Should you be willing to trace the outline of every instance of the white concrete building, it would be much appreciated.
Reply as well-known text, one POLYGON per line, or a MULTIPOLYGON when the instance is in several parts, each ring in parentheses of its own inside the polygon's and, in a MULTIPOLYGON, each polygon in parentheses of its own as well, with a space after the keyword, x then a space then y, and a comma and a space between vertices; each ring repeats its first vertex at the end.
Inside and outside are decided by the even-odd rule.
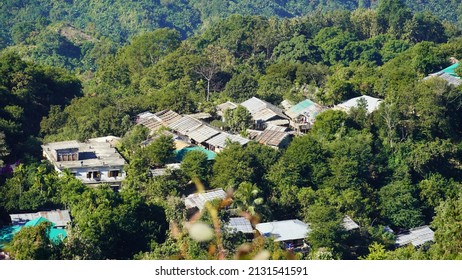
POLYGON ((118 187, 125 178, 126 174, 123 168, 126 163, 125 159, 121 156, 115 148, 115 145, 121 138, 111 136, 89 139, 84 142, 79 142, 75 140, 49 143, 42 146, 43 156, 49 160, 54 166, 56 170, 60 173, 67 169, 78 179, 84 183, 89 185, 106 183, 114 187, 118 187))

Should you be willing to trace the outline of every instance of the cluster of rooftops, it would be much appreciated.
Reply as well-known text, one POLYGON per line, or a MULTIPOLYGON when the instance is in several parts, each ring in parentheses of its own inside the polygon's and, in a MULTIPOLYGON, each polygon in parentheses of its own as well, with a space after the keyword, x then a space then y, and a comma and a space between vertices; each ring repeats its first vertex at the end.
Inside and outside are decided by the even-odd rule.
MULTIPOLYGON (((151 175, 158 176, 166 174, 166 169, 179 169, 179 164, 186 153, 192 150, 200 150, 207 154, 208 160, 213 160, 217 154, 231 142, 243 145, 253 141, 275 148, 285 147, 294 135, 301 134, 309 130, 314 123, 317 115, 329 108, 316 103, 308 99, 302 101, 294 105, 286 100, 281 103, 281 108, 258 98, 253 97, 240 104, 250 112, 253 121, 252 128, 247 130, 247 137, 230 133, 213 126, 208 121, 212 120, 212 115, 208 113, 200 113, 189 115, 181 115, 171 110, 164 110, 156 113, 144 112, 137 115, 136 123, 149 129, 151 138, 145 141, 140 145, 149 145, 154 138, 162 134, 169 134, 174 140, 176 148, 176 159, 178 163, 169 164, 164 168, 151 170, 151 175)), ((102 137, 89 139, 83 142, 75 141, 68 141, 49 143, 42 146, 44 156, 52 163, 58 172, 62 172, 66 169, 87 185, 107 183, 117 188, 125 177, 124 166, 126 162, 115 147, 120 139, 113 136, 102 137)), ((252 225, 244 217, 232 217, 227 228, 249 234, 258 231, 261 235, 274 237, 276 241, 288 242, 288 247, 304 245, 303 240, 311 230, 308 225, 298 220, 276 221, 252 225)), ((415 246, 419 246, 425 242, 433 240, 433 230, 426 226, 421 228, 411 229, 408 233, 397 236, 397 246, 401 246, 411 243, 415 246)), ((207 201, 225 198, 227 194, 221 189, 216 189, 208 192, 191 194, 184 200, 187 209, 202 210, 207 201)), ((347 111, 356 106, 360 100, 365 102, 368 113, 377 110, 382 100, 368 96, 353 98, 335 106, 331 109, 347 111)), ((216 106, 216 115, 224 119, 226 110, 234 110, 240 105, 229 101, 216 106)), ((360 228, 350 217, 346 216, 343 223, 345 229, 349 231, 360 228)), ((57 227, 57 223, 51 219, 53 227, 57 227)))
MULTIPOLYGON (((278 149, 286 147, 294 135, 302 134, 309 130, 314 123, 317 115, 326 110, 330 109, 348 111, 352 108, 358 106, 359 101, 363 101, 369 114, 377 110, 382 100, 371 96, 364 95, 350 99, 331 108, 326 107, 307 99, 293 105, 289 100, 284 100, 279 107, 256 97, 251 98, 239 104, 230 101, 217 105, 215 109, 216 115, 224 121, 226 111, 235 109, 240 105, 246 108, 250 113, 253 121, 252 128, 246 131, 246 137, 230 133, 213 126, 208 121, 214 119, 212 115, 204 112, 187 115, 181 115, 171 110, 164 110, 156 113, 144 112, 137 115, 136 123, 148 127, 151 137, 140 145, 149 145, 160 131, 164 134, 168 133, 174 138, 177 149, 176 154, 177 163, 168 165, 169 168, 179 168, 179 163, 187 152, 193 150, 201 150, 207 154, 208 159, 212 159, 231 142, 245 145, 252 141, 278 149)), ((126 163, 125 159, 120 155, 115 147, 120 138, 112 136, 103 137, 94 138, 81 142, 75 140, 49 143, 42 145, 43 155, 52 163, 58 172, 62 172, 67 169, 85 184, 96 184, 107 183, 117 188, 125 178, 125 172, 123 168, 126 163)), ((462 84, 462 79, 456 75, 455 70, 460 64, 457 60, 453 58, 452 65, 438 72, 429 75, 424 80, 434 77, 438 77, 455 86, 462 84)), ((152 171, 154 175, 165 175, 166 168, 152 171)))
MULTIPOLYGON (((232 233, 241 232, 246 235, 251 236, 258 232, 262 236, 272 238, 277 242, 281 242, 286 249, 301 251, 308 248, 305 240, 311 231, 310 225, 303 222, 297 219, 292 219, 280 221, 274 221, 264 222, 252 225, 250 221, 244 217, 231 217, 225 227, 232 233)), ((222 189, 218 188, 204 192, 196 193, 192 194, 185 198, 184 203, 191 216, 198 211, 203 211, 207 202, 226 199, 229 195, 222 189)), ((415 248, 434 240, 434 233, 427 225, 422 227, 414 228, 396 235, 396 239, 395 246, 400 247, 412 244, 415 248)), ((342 221, 342 225, 345 230, 349 232, 360 230, 360 226, 349 216, 345 215, 342 221)), ((394 234, 393 230, 386 226, 386 231, 394 234)))
MULTIPOLYGON (((151 137, 140 145, 149 145, 153 139, 161 134, 168 134, 173 137, 177 149, 176 154, 177 163, 171 164, 167 167, 174 169, 179 167, 179 163, 187 152, 193 150, 200 150, 206 153, 208 158, 212 159, 231 142, 245 145, 252 141, 278 149, 288 145, 293 135, 302 133, 308 130, 314 122, 317 115, 328 108, 307 99, 294 105, 287 101, 283 102, 283 109, 260 99, 253 97, 240 104, 250 112, 253 122, 252 129, 247 129, 247 137, 227 132, 213 126, 208 121, 212 120, 212 115, 208 113, 200 113, 189 115, 181 115, 171 110, 163 110, 157 113, 145 112, 138 114, 136 120, 137 124, 145 126, 149 129, 151 137)), ((126 161, 117 151, 116 146, 120 138, 111 136, 88 139, 82 143, 76 140, 49 143, 42 145, 43 156, 50 161, 58 172, 62 172, 67 169, 77 178, 88 185, 106 183, 114 187, 119 187, 126 176, 124 169, 126 161)), ((360 98, 366 101, 367 107, 369 112, 375 111, 382 100, 367 96, 361 96, 347 101, 334 107, 334 109, 347 110, 355 106, 360 98)), ((229 101, 216 106, 216 115, 223 119, 227 110, 234 110, 240 105, 229 101)), ((151 171, 152 175, 165 175, 166 168, 151 171)))
MULTIPOLYGON (((146 112, 137 115, 137 123, 143 125, 149 129, 152 135, 156 134, 163 127, 168 128, 180 138, 190 143, 198 145, 215 152, 219 152, 226 146, 229 141, 238 143, 244 145, 253 140, 259 143, 276 148, 280 148, 287 145, 292 135, 306 132, 314 122, 317 115, 328 108, 318 104, 308 99, 293 105, 287 100, 282 103, 283 109, 256 97, 253 97, 239 104, 228 101, 216 106, 216 114, 224 121, 226 111, 235 109, 240 105, 246 108, 250 113, 253 121, 252 128, 247 130, 248 137, 229 133, 211 125, 206 121, 212 119, 212 115, 207 113, 202 113, 182 116, 179 114, 170 110, 164 110, 156 113, 146 112)), ((365 100, 367 108, 370 113, 377 109, 381 101, 380 99, 368 96, 363 96, 348 100, 332 108, 347 111, 356 106, 359 99, 365 100)))
MULTIPOLYGON (((137 115, 137 124, 147 127, 154 138, 164 127, 170 130, 169 134, 174 138, 176 147, 176 159, 180 163, 186 153, 192 150, 200 150, 207 154, 208 159, 212 160, 228 143, 233 142, 245 145, 252 140, 275 148, 285 147, 289 142, 292 135, 305 133, 314 124, 316 116, 329 108, 307 99, 295 104, 285 99, 281 104, 281 108, 258 98, 253 97, 239 104, 251 113, 253 123, 252 128, 247 130, 248 138, 226 132, 209 124, 212 115, 208 113, 200 113, 183 116, 171 110, 164 110, 156 113, 146 112, 137 115)), ((96 184, 107 183, 118 187, 126 175, 123 169, 126 161, 118 152, 115 147, 120 138, 112 136, 91 138, 81 143, 75 140, 50 143, 42 145, 43 156, 51 162, 59 173, 68 170, 85 184, 96 184)), ((307 246, 304 241, 311 230, 309 225, 297 219, 266 222, 253 225, 245 217, 231 217, 226 227, 232 232, 242 232, 246 234, 254 234, 257 230, 262 236, 270 237, 279 242, 283 242, 287 249, 303 248, 307 246)), ((52 242, 59 243, 67 237, 66 227, 72 221, 68 209, 30 213, 10 214, 11 224, 0 229, 0 251, 22 227, 36 226, 45 222, 50 222, 49 238, 52 242)), ((414 228, 396 235, 396 247, 411 245, 417 247, 434 240, 434 232, 427 226, 414 228)), ((205 192, 191 194, 183 200, 188 211, 202 211, 207 202, 228 197, 223 189, 215 189, 205 192)), ((351 108, 358 106, 360 100, 365 102, 368 113, 376 111, 383 100, 365 95, 345 101, 331 108, 348 112, 351 108)), ((452 65, 438 72, 429 75, 424 80, 434 77, 439 77, 451 85, 458 86, 462 84, 462 79, 454 72, 459 63, 455 58, 452 65)), ((240 105, 229 101, 216 106, 216 115, 224 120, 226 111, 235 109, 240 105)), ((348 216, 344 216, 342 224, 346 231, 353 231, 361 227, 348 216)), ((152 175, 165 175, 165 169, 152 170, 152 175)), ((152 138, 139 144, 148 145, 152 142, 152 138)), ((167 167, 175 169, 180 167, 177 163, 167 167)), ((389 232, 395 233, 387 227, 389 232)))
MULTIPOLYGON (((253 236, 257 233, 265 237, 272 238, 277 242, 281 242, 286 249, 290 250, 303 251, 309 247, 304 241, 311 231, 311 229, 309 225, 297 219, 265 222, 252 225, 248 219, 243 217, 231 217, 225 226, 226 229, 232 233, 241 232, 247 236, 253 236)), ((20 231, 22 227, 33 227, 45 222, 50 222, 49 240, 57 244, 63 241, 67 236, 67 227, 71 220, 69 210, 53 210, 33 213, 28 213, 10 214, 11 224, 0 229, 0 250, 13 239, 14 235, 20 231)), ((192 213, 203 210, 208 202, 225 199, 228 195, 223 189, 216 189, 205 192, 192 194, 184 199, 186 209, 192 213)), ((434 240, 434 232, 427 226, 417 227, 396 236, 396 246, 399 247, 411 244, 417 247, 434 240)), ((360 226, 347 215, 343 219, 342 224, 346 231, 352 231, 359 230, 360 226)), ((388 229, 390 232, 394 233, 392 230, 388 229)))
MULTIPOLYGON (((246 217, 231 217, 224 227, 231 233, 241 232, 250 238, 257 233, 262 236, 272 238, 277 242, 281 242, 286 249, 291 250, 302 251, 308 248, 305 240, 311 231, 310 225, 296 219, 292 219, 280 221, 272 221, 259 223, 253 225, 246 217)), ((64 240, 67 236, 67 228, 72 219, 69 210, 53 210, 51 211, 42 211, 34 213, 26 213, 10 214, 11 224, 0 229, 0 251, 4 248, 23 227, 31 227, 39 225, 45 222, 49 222, 50 229, 48 236, 51 242, 58 244, 64 240)), ((191 215, 198 211, 203 211, 207 203, 216 200, 222 200, 227 198, 228 194, 222 189, 214 189, 205 192, 193 193, 184 199, 185 207, 191 215)), ((411 243, 414 247, 418 247, 428 242, 434 241, 434 233, 427 225, 422 227, 414 228, 397 235, 395 245, 399 247, 405 246, 411 243)), ((342 225, 346 231, 356 231, 361 228, 354 220, 345 214, 342 225)), ((392 230, 387 227, 387 230, 394 234, 392 230)))

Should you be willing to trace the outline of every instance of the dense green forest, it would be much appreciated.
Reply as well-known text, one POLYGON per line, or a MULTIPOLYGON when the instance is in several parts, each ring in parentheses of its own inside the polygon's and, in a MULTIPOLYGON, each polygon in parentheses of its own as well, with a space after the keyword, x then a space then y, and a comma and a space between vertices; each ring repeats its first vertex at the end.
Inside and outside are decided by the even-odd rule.
MULTIPOLYGON (((3 214, 46 209, 69 208, 73 219, 69 236, 63 244, 34 244, 26 253, 18 243, 46 230, 43 226, 16 236, 9 250, 16 259, 212 259, 229 258, 251 259, 263 251, 272 259, 462 259, 460 222, 462 202, 461 190, 462 88, 449 85, 440 78, 421 79, 450 65, 449 57, 462 58, 462 39, 457 17, 457 1, 442 1, 424 7, 434 9, 436 14, 413 12, 421 1, 407 1, 409 7, 399 0, 367 1, 308 1, 254 1, 232 1, 190 1, 57 1, 7 1, 1 4, 3 50, 0 59, 0 158, 5 163, 21 162, 13 173, 0 176, 0 225, 6 223, 3 214), (210 163, 202 153, 188 153, 178 170, 164 176, 149 177, 149 167, 170 162, 174 148, 170 137, 159 137, 145 149, 138 144, 147 138, 147 130, 133 122, 139 112, 170 109, 182 114, 201 112, 213 113, 217 104, 227 101, 241 102, 255 96, 277 105, 285 98, 294 102, 309 98, 328 107, 361 94, 385 99, 379 109, 370 115, 362 105, 350 112, 328 110, 320 114, 311 130, 305 136, 296 136, 286 149, 277 150, 253 142, 244 147, 231 143, 210 163), (230 217, 222 208, 229 207, 246 214, 255 222, 297 218, 310 224, 312 231, 308 237, 311 248, 310 254, 289 254, 267 239, 260 237, 249 242, 242 236, 216 231, 214 238, 197 238, 185 222, 186 213, 180 196, 189 194, 196 188, 234 190, 233 198, 210 206, 196 224, 210 230, 230 217), (127 159, 127 177, 118 193, 105 186, 89 188, 69 174, 58 175, 48 163, 40 158, 40 143, 75 139, 82 140, 107 135, 123 136, 119 149, 127 159), (412 246, 394 249, 394 236, 383 230, 386 225, 397 231, 429 224, 435 231, 435 243, 416 249, 412 246), (348 215, 360 224, 361 230, 353 235, 340 227, 343 216, 348 215), (255 15, 229 15, 237 11, 249 14, 275 15, 282 18, 255 15)), ((241 131, 245 126, 230 127, 241 131)))
MULTIPOLYGON (((183 0, 179 1, 163 0, 124 1, 112 0, 96 1, 92 0, 72 1, 61 1, 39 0, 29 1, 7 0, 0 3, 0 49, 8 47, 12 48, 23 57, 40 63, 85 71, 95 69, 95 61, 102 55, 114 52, 119 46, 123 45, 138 34, 158 28, 172 28, 179 31, 183 39, 206 29, 215 23, 234 14, 247 15, 258 15, 267 17, 288 18, 310 15, 317 16, 321 12, 340 10, 352 11, 358 8, 376 8, 379 1, 363 0, 308 1, 300 0, 281 1, 263 0, 254 1, 194 0, 183 0)), ((462 4, 456 0, 426 1, 408 0, 404 2, 415 12, 426 12, 447 23, 451 23, 458 27, 462 27, 462 4)))

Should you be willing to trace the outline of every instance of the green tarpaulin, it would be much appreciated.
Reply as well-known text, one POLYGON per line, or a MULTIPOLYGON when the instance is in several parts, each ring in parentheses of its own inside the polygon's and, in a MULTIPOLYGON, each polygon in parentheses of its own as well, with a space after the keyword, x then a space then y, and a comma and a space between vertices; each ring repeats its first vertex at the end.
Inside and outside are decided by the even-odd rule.
POLYGON ((441 71, 442 72, 449 74, 455 77, 459 77, 458 76, 455 72, 455 70, 459 65, 460 63, 458 62, 446 68, 441 71))
POLYGON ((195 150, 203 152, 207 155, 207 159, 210 160, 214 160, 216 157, 216 153, 213 152, 206 149, 202 147, 196 146, 192 147, 188 147, 178 150, 175 151, 175 156, 177 161, 180 162, 181 162, 187 153, 195 150))
MULTIPOLYGON (((49 222, 52 226, 49 233, 49 238, 53 243, 58 244, 62 242, 67 236, 67 233, 65 229, 61 229, 53 228, 55 224, 46 219, 42 217, 40 217, 27 222, 24 226, 27 227, 33 227, 38 225, 44 222, 49 222)), ((8 243, 12 240, 15 234, 21 230, 22 226, 10 226, 4 227, 0 229, 0 250, 8 243)))

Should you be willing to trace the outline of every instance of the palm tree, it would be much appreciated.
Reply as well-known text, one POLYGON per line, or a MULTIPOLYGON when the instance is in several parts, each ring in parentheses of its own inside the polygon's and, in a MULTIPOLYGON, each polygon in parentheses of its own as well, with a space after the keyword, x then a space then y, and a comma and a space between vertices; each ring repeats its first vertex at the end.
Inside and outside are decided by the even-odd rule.
POLYGON ((233 203, 236 208, 240 211, 249 213, 252 215, 256 215, 256 208, 263 203, 263 198, 259 197, 260 191, 256 185, 248 182, 242 182, 234 193, 233 198, 233 203))

